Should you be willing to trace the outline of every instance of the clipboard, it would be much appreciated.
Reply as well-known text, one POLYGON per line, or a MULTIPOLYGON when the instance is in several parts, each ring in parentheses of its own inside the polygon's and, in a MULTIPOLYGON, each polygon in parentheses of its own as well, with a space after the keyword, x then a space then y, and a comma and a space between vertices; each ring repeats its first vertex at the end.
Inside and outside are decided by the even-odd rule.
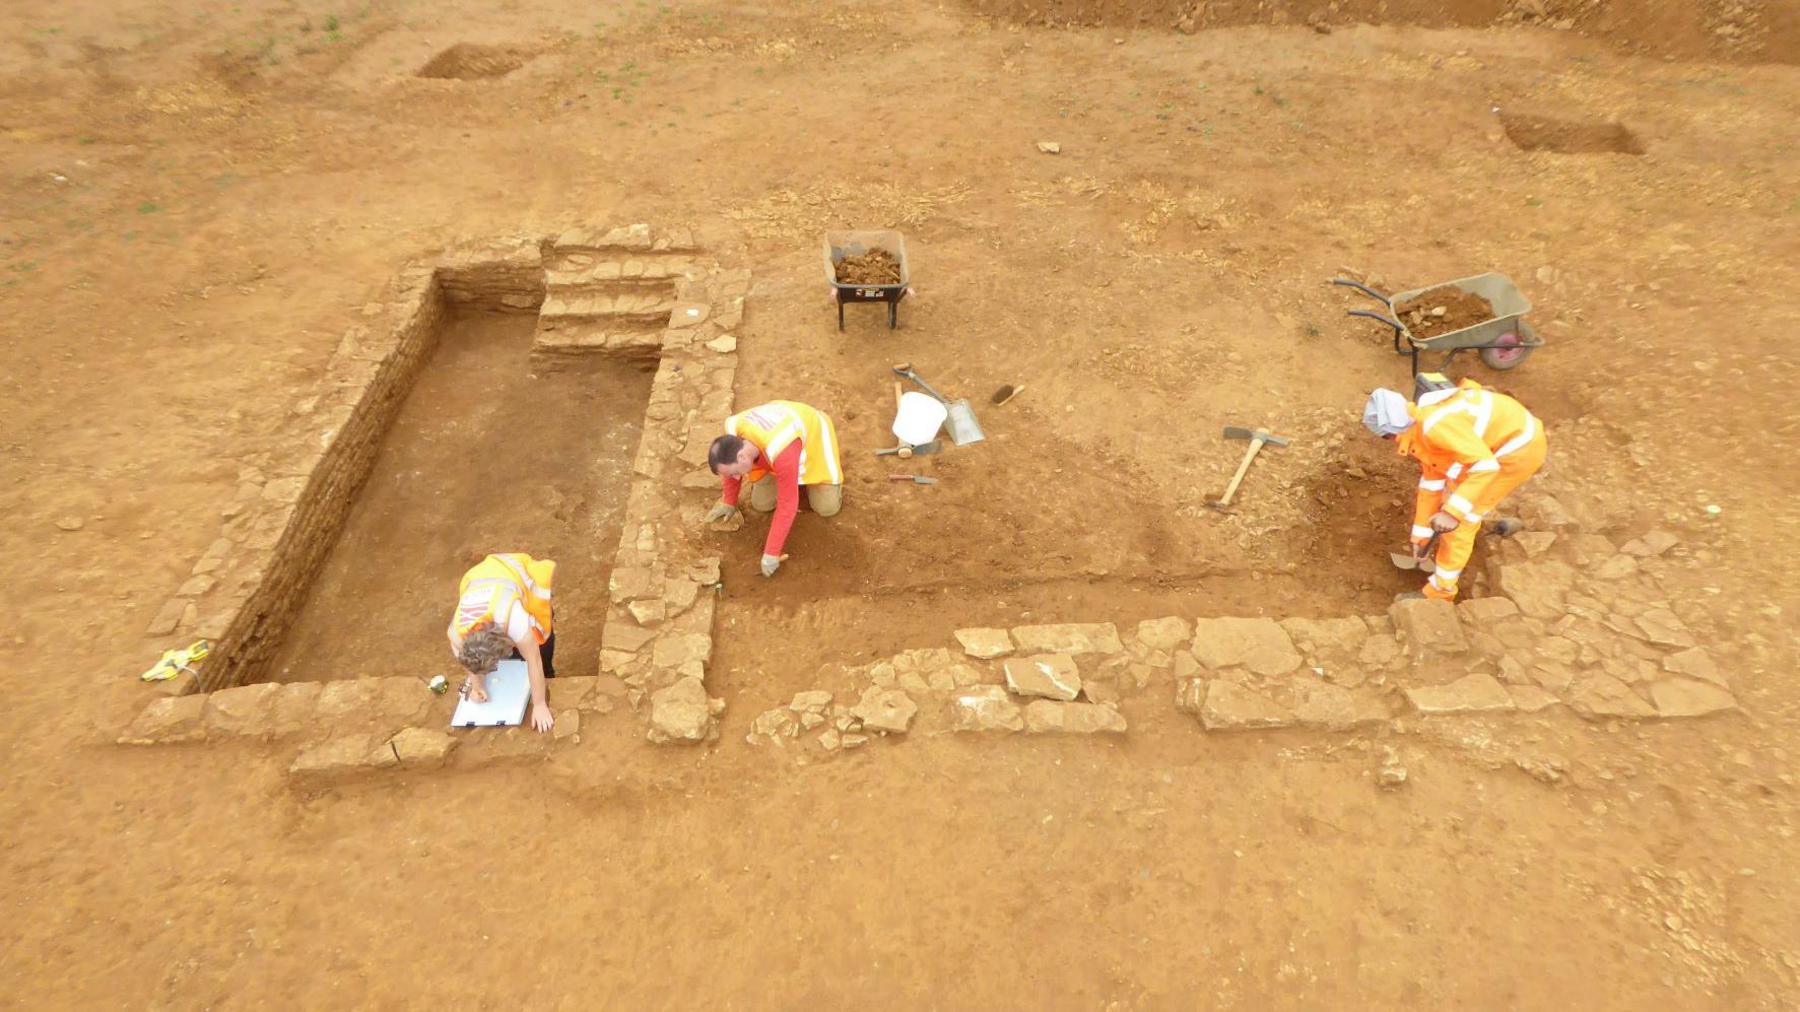
POLYGON ((460 699, 451 720, 451 727, 518 726, 523 724, 530 693, 529 673, 526 664, 522 659, 509 659, 500 662, 496 669, 485 678, 485 685, 489 698, 486 703, 477 703, 465 695, 460 699))

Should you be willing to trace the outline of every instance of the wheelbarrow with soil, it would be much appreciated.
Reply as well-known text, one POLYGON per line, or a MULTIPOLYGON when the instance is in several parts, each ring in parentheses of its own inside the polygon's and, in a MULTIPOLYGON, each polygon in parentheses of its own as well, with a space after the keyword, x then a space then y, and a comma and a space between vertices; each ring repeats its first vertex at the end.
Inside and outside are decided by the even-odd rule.
POLYGON ((1518 367, 1543 342, 1523 318, 1532 305, 1504 274, 1492 272, 1406 291, 1387 296, 1359 282, 1342 278, 1333 279, 1332 284, 1352 287, 1381 302, 1387 311, 1351 310, 1347 314, 1377 320, 1392 329, 1395 353, 1411 357, 1412 373, 1418 375, 1420 352, 1445 352, 1445 356, 1436 369, 1443 370, 1460 350, 1478 350, 1485 365, 1500 372, 1518 367))
POLYGON ((888 327, 893 330, 897 325, 897 305, 908 292, 909 274, 904 239, 897 230, 844 230, 826 232, 823 241, 825 273, 835 295, 840 332, 844 329, 844 304, 854 302, 883 302, 887 303, 888 327))

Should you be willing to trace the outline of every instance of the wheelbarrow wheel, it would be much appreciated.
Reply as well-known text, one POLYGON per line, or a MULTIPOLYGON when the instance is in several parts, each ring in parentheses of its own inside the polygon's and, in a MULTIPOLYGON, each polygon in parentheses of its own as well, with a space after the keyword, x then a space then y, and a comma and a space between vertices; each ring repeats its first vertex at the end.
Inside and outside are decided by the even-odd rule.
POLYGON ((1496 371, 1508 371, 1521 365, 1530 355, 1534 348, 1525 345, 1517 333, 1507 332, 1495 340, 1496 347, 1482 348, 1480 354, 1483 363, 1489 368, 1496 371))

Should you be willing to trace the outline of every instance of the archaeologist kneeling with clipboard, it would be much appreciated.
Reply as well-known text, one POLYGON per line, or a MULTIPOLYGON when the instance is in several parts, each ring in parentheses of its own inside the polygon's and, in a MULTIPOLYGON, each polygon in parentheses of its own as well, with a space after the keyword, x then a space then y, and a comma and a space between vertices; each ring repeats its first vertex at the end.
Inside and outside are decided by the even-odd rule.
POLYGON ((504 660, 515 655, 524 661, 529 675, 532 726, 540 732, 550 732, 555 722, 546 701, 546 678, 553 677, 554 634, 551 597, 555 563, 522 553, 490 554, 464 574, 460 582, 459 599, 448 630, 451 651, 470 675, 465 691, 474 702, 487 702, 486 677, 504 660))
POLYGON ((773 401, 727 418, 724 433, 711 443, 708 460, 710 469, 722 478, 722 498, 705 517, 707 523, 726 521, 738 513, 741 485, 749 483, 750 508, 773 515, 759 567, 766 578, 774 575, 782 562, 782 550, 798 510, 800 489, 805 486, 809 507, 821 517, 830 517, 841 511, 843 479, 839 443, 830 416, 799 401, 773 401))

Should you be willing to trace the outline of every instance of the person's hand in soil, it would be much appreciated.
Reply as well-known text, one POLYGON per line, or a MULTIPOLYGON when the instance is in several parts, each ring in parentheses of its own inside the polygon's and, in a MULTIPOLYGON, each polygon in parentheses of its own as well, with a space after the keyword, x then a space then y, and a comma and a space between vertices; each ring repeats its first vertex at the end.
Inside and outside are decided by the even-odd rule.
POLYGON ((1432 529, 1440 533, 1452 533, 1459 527, 1459 521, 1447 512, 1439 511, 1431 517, 1429 523, 1432 529))
POLYGON ((739 513, 739 507, 719 501, 709 512, 705 518, 705 523, 712 524, 726 521, 739 513))
POLYGON ((772 577, 780 567, 781 563, 781 557, 773 555, 764 554, 761 558, 760 567, 761 573, 766 577, 772 577))
POLYGON ((476 703, 486 703, 489 698, 485 685, 485 675, 470 674, 465 684, 465 696, 476 703))
POLYGON ((541 733, 548 733, 553 730, 555 723, 554 716, 546 704, 534 702, 532 707, 531 724, 534 729, 541 733))

